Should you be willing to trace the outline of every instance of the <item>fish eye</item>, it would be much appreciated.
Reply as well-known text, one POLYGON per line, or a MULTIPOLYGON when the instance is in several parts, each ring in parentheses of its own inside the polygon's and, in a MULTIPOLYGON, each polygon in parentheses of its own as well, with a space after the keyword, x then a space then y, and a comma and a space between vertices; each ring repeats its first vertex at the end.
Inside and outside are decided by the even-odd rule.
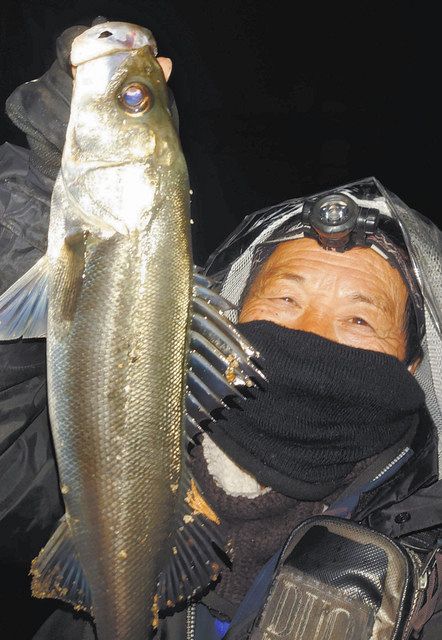
POLYGON ((130 83, 122 88, 122 89, 118 96, 119 103, 129 115, 140 115, 151 109, 153 102, 153 97, 147 86, 141 83, 130 83))

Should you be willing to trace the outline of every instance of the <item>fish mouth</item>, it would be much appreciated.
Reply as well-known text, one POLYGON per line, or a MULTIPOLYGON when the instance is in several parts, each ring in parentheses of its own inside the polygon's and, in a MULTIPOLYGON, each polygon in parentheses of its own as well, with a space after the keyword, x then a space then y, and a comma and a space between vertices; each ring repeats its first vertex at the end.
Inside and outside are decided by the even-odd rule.
POLYGON ((75 69, 94 60, 102 58, 114 56, 118 54, 125 54, 125 56, 122 56, 122 61, 126 58, 132 53, 139 50, 141 48, 132 49, 128 49, 115 47, 114 49, 110 50, 104 51, 79 62, 71 65, 75 69))
MULTIPOLYGON (((111 168, 123 166, 145 165, 149 164, 150 158, 148 158, 141 160, 137 160, 128 162, 127 160, 114 161, 108 160, 110 161, 102 160, 102 159, 95 161, 82 162, 81 166, 85 168, 82 172, 83 176, 86 173, 103 168, 111 168)), ((63 181, 66 186, 67 183, 63 173, 63 181)))
POLYGON ((103 51, 99 52, 95 55, 83 60, 77 62, 72 64, 72 66, 77 67, 90 61, 103 57, 114 55, 120 53, 120 54, 125 53, 128 55, 146 47, 147 47, 155 58, 158 54, 157 46, 155 42, 145 42, 144 44, 135 47, 131 46, 127 46, 127 41, 116 40, 115 47, 107 49, 103 51))
POLYGON ((133 52, 143 48, 148 47, 155 58, 158 54, 158 50, 155 38, 149 30, 130 23, 114 22, 107 22, 96 25, 80 35, 74 40, 71 52, 71 62, 72 66, 76 67, 87 62, 119 53, 125 53, 128 55, 133 52))

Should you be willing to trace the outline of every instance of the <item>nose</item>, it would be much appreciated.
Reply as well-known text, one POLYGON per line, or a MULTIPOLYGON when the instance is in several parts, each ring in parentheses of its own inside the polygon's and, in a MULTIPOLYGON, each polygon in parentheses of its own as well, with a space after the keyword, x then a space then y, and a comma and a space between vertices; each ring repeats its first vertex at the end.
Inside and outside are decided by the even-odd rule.
POLYGON ((337 337, 334 325, 332 319, 325 314, 320 312, 319 310, 307 309, 302 315, 297 317, 292 327, 291 328, 316 334, 322 337, 337 342, 337 337))

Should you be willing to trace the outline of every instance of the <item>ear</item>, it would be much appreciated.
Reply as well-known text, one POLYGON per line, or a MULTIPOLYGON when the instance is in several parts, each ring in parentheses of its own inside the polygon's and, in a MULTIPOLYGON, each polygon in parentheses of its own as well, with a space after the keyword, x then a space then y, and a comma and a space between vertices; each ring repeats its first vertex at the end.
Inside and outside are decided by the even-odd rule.
POLYGON ((163 72, 166 82, 168 81, 171 74, 172 68, 172 61, 170 58, 162 57, 156 57, 157 61, 160 65, 163 71, 163 72))
POLYGON ((417 369, 421 363, 422 359, 421 357, 418 357, 407 367, 409 372, 414 376, 417 369))

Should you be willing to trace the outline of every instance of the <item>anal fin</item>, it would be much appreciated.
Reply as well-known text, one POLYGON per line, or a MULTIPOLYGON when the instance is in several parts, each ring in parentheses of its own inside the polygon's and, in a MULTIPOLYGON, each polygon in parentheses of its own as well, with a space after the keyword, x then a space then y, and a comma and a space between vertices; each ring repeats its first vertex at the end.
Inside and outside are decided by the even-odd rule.
POLYGON ((30 573, 32 577, 31 589, 33 597, 40 598, 51 598, 61 600, 72 605, 75 610, 80 610, 91 613, 92 602, 90 590, 72 541, 66 517, 62 517, 58 526, 46 545, 32 562, 30 573))

